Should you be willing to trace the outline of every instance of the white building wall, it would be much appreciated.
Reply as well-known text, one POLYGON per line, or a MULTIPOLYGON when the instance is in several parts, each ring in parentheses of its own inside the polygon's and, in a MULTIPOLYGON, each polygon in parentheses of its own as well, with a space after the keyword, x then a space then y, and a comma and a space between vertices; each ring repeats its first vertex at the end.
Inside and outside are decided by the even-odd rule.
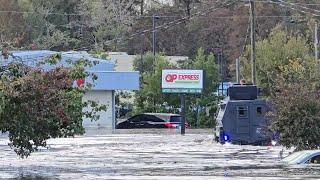
POLYGON ((97 91, 90 91, 85 94, 83 98, 83 101, 91 100, 100 103, 98 104, 103 104, 107 106, 107 111, 103 111, 99 112, 100 118, 98 121, 91 121, 90 119, 84 118, 83 120, 83 124, 84 128, 95 127, 113 128, 113 111, 112 102, 113 100, 112 95, 113 97, 112 91, 99 91, 95 90, 97 91))
MULTIPOLYGON (((133 62, 136 57, 138 57, 140 58, 140 55, 129 55, 125 52, 110 52, 108 55, 109 58, 116 61, 115 71, 134 71, 133 62)), ((168 61, 174 65, 178 65, 179 62, 182 62, 188 60, 188 57, 186 56, 165 56, 165 57, 168 61)))

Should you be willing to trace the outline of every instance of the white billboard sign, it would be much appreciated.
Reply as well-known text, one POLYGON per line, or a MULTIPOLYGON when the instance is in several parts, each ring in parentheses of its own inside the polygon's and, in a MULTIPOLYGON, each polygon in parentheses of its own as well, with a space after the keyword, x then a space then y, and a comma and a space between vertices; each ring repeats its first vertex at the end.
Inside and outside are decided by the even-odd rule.
POLYGON ((162 92, 167 93, 201 93, 203 88, 203 81, 204 79, 203 74, 203 70, 162 70, 162 92))

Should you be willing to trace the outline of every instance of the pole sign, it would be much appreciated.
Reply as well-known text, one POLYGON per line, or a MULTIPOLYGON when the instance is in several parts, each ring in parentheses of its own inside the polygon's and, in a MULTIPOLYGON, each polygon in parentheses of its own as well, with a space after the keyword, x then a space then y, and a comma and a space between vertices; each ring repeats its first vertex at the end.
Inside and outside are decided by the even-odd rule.
POLYGON ((204 79, 203 74, 203 70, 162 70, 162 92, 165 93, 202 93, 203 87, 203 81, 204 79))

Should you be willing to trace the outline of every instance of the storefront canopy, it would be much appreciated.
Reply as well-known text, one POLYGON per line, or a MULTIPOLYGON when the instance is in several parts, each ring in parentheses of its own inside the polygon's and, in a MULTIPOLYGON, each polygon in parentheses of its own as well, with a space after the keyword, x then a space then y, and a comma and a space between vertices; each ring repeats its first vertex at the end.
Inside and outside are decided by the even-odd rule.
MULTIPOLYGON (((93 62, 98 62, 97 64, 91 67, 86 67, 86 71, 97 75, 98 79, 94 84, 93 90, 139 90, 139 72, 135 71, 127 72, 118 72, 114 71, 115 67, 115 62, 108 60, 97 58, 92 56, 86 52, 71 51, 67 52, 59 52, 44 50, 39 50, 35 51, 15 51, 11 52, 12 55, 6 60, 0 58, 2 66, 14 61, 19 61, 29 66, 37 66, 40 62, 49 57, 56 54, 61 54, 61 61, 56 65, 41 65, 40 67, 46 70, 52 69, 55 66, 59 66, 70 67, 70 63, 67 61, 76 61, 81 59, 85 59, 93 62)), ((90 82, 89 78, 86 80, 90 82)))

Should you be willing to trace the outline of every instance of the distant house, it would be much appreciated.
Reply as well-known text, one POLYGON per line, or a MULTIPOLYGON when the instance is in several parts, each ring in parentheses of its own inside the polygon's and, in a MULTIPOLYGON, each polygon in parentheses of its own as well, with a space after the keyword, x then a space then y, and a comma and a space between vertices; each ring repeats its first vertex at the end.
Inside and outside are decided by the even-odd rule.
MULTIPOLYGON (((87 92, 83 98, 83 100, 93 100, 103 104, 107 105, 108 108, 106 112, 100 112, 100 120, 95 122, 91 122, 88 118, 83 120, 83 124, 85 128, 94 127, 98 127, 115 128, 116 119, 115 116, 115 90, 139 90, 139 72, 133 71, 129 71, 115 72, 115 62, 109 60, 105 60, 92 57, 91 55, 85 52, 78 52, 74 51, 66 52, 57 52, 45 50, 39 50, 37 51, 13 51, 11 56, 7 59, 0 59, 0 64, 4 65, 11 62, 16 59, 18 59, 27 65, 32 66, 36 66, 37 62, 52 55, 59 53, 61 54, 62 59, 59 65, 68 66, 67 60, 75 61, 81 59, 86 59, 90 61, 96 61, 100 63, 92 67, 88 67, 84 70, 94 73, 98 76, 98 80, 94 84, 93 89, 87 92)), ((49 64, 42 67, 48 69, 53 68, 49 64)), ((89 77, 86 81, 90 81, 89 77)))
POLYGON ((227 81, 228 82, 220 82, 218 87, 215 93, 217 95, 222 96, 226 96, 228 95, 228 91, 229 87, 233 85, 235 83, 231 82, 227 81))
MULTIPOLYGON (((133 62, 136 57, 140 57, 140 55, 129 55, 125 52, 110 52, 109 54, 108 52, 108 57, 116 63, 115 70, 118 71, 134 71, 133 62)), ((179 62, 182 62, 188 60, 188 57, 186 56, 165 56, 165 57, 168 61, 174 65, 178 65, 179 62)))

